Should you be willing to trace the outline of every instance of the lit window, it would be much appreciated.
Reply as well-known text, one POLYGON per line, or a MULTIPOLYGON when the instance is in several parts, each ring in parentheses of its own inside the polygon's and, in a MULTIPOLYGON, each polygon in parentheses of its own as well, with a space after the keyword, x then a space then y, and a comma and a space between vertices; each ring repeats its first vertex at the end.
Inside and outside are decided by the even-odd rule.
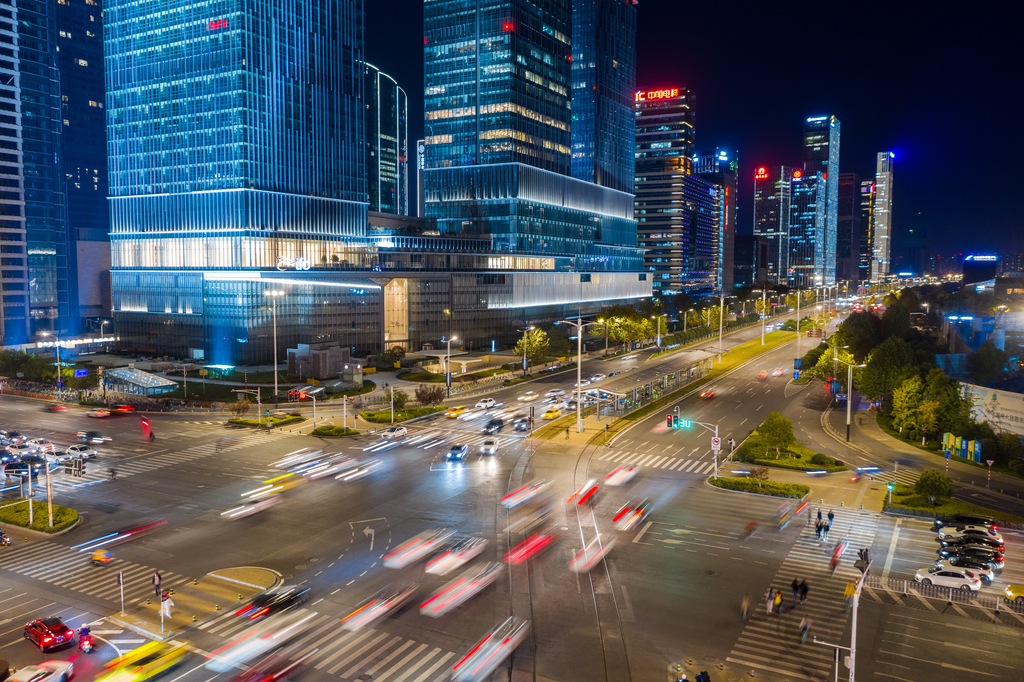
POLYGON ((83 59, 77 59, 76 62, 78 65, 86 67, 88 66, 88 61, 83 59))

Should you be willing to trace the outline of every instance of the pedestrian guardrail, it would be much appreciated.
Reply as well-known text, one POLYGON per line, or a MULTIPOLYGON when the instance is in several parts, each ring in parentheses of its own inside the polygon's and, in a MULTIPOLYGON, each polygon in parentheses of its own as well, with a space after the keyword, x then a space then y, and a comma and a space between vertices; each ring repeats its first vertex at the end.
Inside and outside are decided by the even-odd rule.
POLYGON ((966 590, 921 583, 911 580, 884 578, 880 576, 868 575, 864 587, 888 592, 892 596, 902 599, 911 597, 982 609, 994 612, 1003 611, 1010 611, 1024 616, 1024 601, 1012 602, 1006 600, 1001 590, 999 592, 966 590))

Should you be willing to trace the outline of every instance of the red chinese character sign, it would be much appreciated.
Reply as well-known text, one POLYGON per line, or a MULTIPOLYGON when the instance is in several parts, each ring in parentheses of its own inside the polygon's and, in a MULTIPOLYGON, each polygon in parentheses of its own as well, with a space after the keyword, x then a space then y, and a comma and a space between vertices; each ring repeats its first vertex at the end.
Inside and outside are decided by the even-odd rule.
POLYGON ((670 99, 678 97, 680 93, 679 88, 670 88, 668 89, 664 89, 645 91, 639 91, 635 93, 635 101, 644 101, 670 99))
POLYGON ((207 29, 208 31, 217 30, 229 27, 229 19, 224 19, 213 20, 208 23, 207 29))

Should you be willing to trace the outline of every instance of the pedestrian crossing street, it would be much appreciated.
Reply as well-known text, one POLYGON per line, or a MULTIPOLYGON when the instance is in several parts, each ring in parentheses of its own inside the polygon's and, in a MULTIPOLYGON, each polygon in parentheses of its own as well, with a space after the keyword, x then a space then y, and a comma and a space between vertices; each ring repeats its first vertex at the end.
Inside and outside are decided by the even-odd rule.
MULTIPOLYGON (((750 594, 752 615, 726 660, 751 671, 766 671, 784 676, 789 679, 821 681, 833 679, 833 650, 812 643, 813 637, 832 642, 840 641, 848 616, 844 591, 847 584, 860 577, 860 571, 853 566, 859 549, 871 546, 877 531, 879 514, 833 508, 836 514, 828 543, 818 543, 813 526, 805 523, 795 544, 772 581, 771 588, 783 593, 783 607, 791 607, 783 613, 767 613, 766 594, 750 594), (809 589, 806 603, 793 607, 791 582, 795 579, 806 580, 809 589), (830 573, 829 564, 837 542, 848 538, 849 544, 834 575, 830 573), (800 623, 805 616, 813 620, 807 642, 801 645, 800 623)), ((804 516, 798 515, 792 522, 802 521, 804 516)))
MULTIPOLYGON (((352 632, 342 630, 340 619, 307 609, 300 609, 304 614, 312 616, 306 633, 290 645, 287 650, 292 659, 306 658, 305 665, 346 680, 364 680, 371 679, 375 682, 437 682, 450 679, 450 668, 456 653, 408 638, 389 634, 373 628, 367 628, 352 632)), ((229 639, 251 625, 246 619, 239 619, 229 612, 198 624, 198 629, 229 639)))
POLYGON ((141 474, 169 466, 175 466, 213 455, 270 442, 278 438, 279 434, 262 432, 248 434, 222 446, 218 452, 216 443, 212 442, 196 445, 182 451, 165 453, 151 456, 138 456, 129 459, 111 458, 111 451, 102 448, 100 458, 86 461, 86 471, 80 479, 64 474, 61 468, 55 469, 56 474, 51 474, 52 483, 55 490, 75 488, 108 480, 111 466, 117 471, 118 478, 141 474))
MULTIPOLYGON (((52 585, 98 598, 120 603, 121 590, 117 583, 117 574, 122 573, 124 578, 125 605, 131 604, 152 596, 151 581, 155 568, 115 558, 109 565, 101 567, 93 566, 90 561, 91 551, 81 551, 52 542, 42 541, 8 549, 3 552, 0 570, 6 571, 33 578, 52 585)), ((161 571, 162 587, 168 589, 190 582, 192 578, 167 571, 161 571)))
POLYGON ((623 464, 627 463, 643 467, 657 468, 686 473, 699 474, 706 474, 713 471, 715 464, 713 459, 705 461, 700 459, 690 459, 652 454, 628 452, 609 452, 596 458, 600 461, 607 461, 612 463, 623 464))

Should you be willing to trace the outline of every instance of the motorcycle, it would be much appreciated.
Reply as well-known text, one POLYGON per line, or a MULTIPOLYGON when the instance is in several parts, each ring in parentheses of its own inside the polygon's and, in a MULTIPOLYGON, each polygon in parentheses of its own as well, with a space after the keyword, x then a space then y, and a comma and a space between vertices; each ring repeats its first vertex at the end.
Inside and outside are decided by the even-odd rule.
POLYGON ((80 632, 79 639, 79 649, 87 654, 92 652, 94 647, 92 635, 87 631, 83 632, 80 632))
POLYGON ((96 553, 91 558, 91 562, 93 566, 105 566, 109 564, 113 561, 113 557, 108 554, 100 554, 96 553))
POLYGON ((0 546, 6 547, 11 545, 11 541, 9 537, 10 536, 3 535, 0 539, 0 546))

